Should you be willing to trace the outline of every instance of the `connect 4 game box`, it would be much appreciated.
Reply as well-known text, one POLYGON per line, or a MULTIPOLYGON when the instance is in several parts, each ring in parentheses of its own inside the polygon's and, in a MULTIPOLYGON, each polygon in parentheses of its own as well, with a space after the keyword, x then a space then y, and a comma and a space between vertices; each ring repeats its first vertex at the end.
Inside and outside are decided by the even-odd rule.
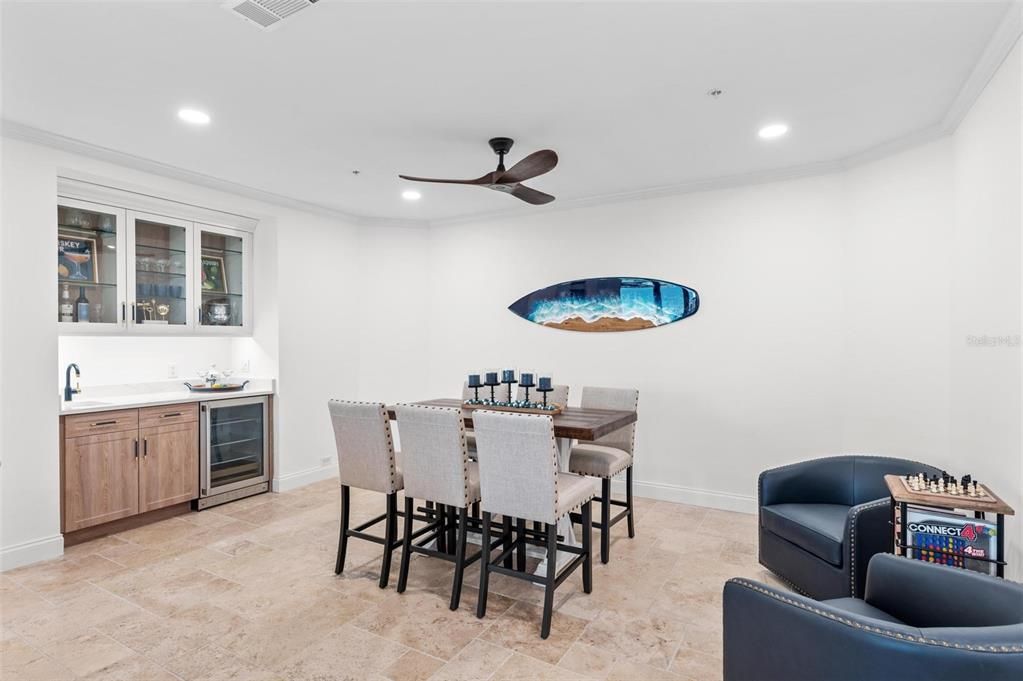
POLYGON ((960 515, 910 506, 907 515, 907 543, 914 548, 907 553, 910 557, 929 562, 964 568, 988 574, 995 574, 995 564, 978 559, 997 560, 997 526, 992 522, 960 515))

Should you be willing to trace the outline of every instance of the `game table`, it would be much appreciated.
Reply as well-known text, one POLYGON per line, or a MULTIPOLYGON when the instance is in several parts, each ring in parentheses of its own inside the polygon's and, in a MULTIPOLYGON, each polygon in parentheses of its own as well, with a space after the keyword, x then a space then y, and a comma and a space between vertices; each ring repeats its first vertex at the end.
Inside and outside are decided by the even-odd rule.
POLYGON ((892 541, 895 554, 907 557, 909 551, 926 551, 956 558, 966 559, 995 564, 997 577, 1004 577, 1005 559, 1005 515, 1014 515, 1014 509, 983 484, 986 496, 980 498, 958 495, 911 490, 906 485, 903 476, 888 474, 883 477, 890 493, 894 516, 892 524, 892 541), (986 519, 986 513, 996 514, 996 537, 997 555, 995 559, 970 555, 929 546, 925 547, 908 544, 908 509, 910 505, 943 511, 972 511, 976 519, 986 519))

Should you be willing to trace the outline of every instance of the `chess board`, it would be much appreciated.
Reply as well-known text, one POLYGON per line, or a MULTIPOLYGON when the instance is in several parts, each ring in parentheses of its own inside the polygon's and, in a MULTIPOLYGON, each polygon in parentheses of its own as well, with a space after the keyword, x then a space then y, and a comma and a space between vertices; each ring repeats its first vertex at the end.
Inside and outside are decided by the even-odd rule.
POLYGON ((911 494, 923 496, 931 498, 937 501, 947 502, 952 501, 962 501, 967 500, 974 503, 998 504, 1000 500, 992 495, 983 484, 978 484, 978 496, 971 496, 968 494, 954 495, 946 492, 931 492, 929 488, 914 490, 903 476, 898 477, 905 490, 911 494))

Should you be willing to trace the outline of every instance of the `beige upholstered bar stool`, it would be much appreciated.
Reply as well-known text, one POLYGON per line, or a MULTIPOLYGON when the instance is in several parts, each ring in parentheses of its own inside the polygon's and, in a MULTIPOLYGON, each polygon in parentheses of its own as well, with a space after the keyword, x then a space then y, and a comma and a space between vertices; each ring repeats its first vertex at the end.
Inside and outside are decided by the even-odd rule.
MULTIPOLYGON (((601 530, 601 563, 609 562, 610 528, 621 520, 627 518, 629 538, 635 536, 633 498, 633 458, 635 434, 635 422, 594 441, 581 441, 571 449, 569 469, 572 473, 601 478, 600 514, 600 521, 593 524, 601 530), (611 499, 611 478, 626 470, 626 501, 611 499), (612 519, 610 512, 612 505, 626 508, 612 519)), ((581 406, 587 408, 638 411, 638 390, 594 387, 583 387, 581 406)))
POLYGON ((392 551, 402 544, 397 537, 397 492, 403 489, 402 474, 392 442, 388 415, 384 404, 331 400, 328 403, 336 443, 341 491, 341 523, 335 573, 340 575, 344 568, 348 538, 353 537, 384 545, 384 550, 379 583, 380 588, 386 588, 389 579, 392 551), (386 513, 350 529, 350 487, 380 492, 386 495, 386 513), (383 521, 385 525, 385 533, 383 538, 365 533, 366 529, 383 521))
POLYGON ((559 472, 552 417, 543 415, 522 414, 481 410, 473 413, 473 421, 477 437, 483 517, 483 542, 486 559, 481 562, 477 617, 485 617, 489 574, 495 572, 544 585, 544 605, 541 626, 541 638, 547 638, 550 632, 555 588, 582 565, 584 591, 589 594, 592 589, 591 532, 591 500, 596 493, 596 482, 586 477, 559 472), (522 554, 526 543, 547 546, 547 571, 543 576, 527 572, 521 562, 517 571, 504 562, 517 548, 522 554), (491 518, 495 514, 518 520, 519 529, 513 542, 507 543, 497 558, 490 559, 491 518), (582 524, 582 548, 558 543, 556 523, 561 518, 580 507, 582 524), (521 528, 525 521, 539 522, 545 526, 545 538, 541 541, 530 539, 521 528), (577 555, 559 572, 558 550, 577 555))
POLYGON ((461 409, 415 405, 400 405, 395 408, 402 445, 402 459, 405 488, 403 549, 397 591, 403 593, 407 585, 411 554, 415 552, 452 561, 455 565, 450 608, 456 611, 460 598, 464 568, 482 556, 481 550, 466 560, 466 540, 469 506, 480 500, 480 484, 477 464, 469 460, 461 409), (427 529, 430 533, 417 543, 413 531, 413 514, 416 499, 433 502, 438 509, 438 521, 427 529), (425 547, 432 541, 439 540, 446 530, 443 518, 452 515, 457 510, 457 536, 452 553, 425 547))

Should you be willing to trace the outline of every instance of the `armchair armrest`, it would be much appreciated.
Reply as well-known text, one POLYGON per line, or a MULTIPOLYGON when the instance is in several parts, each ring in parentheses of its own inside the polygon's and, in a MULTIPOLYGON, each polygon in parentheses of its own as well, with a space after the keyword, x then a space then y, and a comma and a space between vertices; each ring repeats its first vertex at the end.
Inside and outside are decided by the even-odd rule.
POLYGON ((763 471, 758 478, 758 499, 760 507, 785 503, 819 503, 852 506, 854 490, 853 462, 852 457, 840 456, 805 461, 763 471))
POLYGON ((724 681, 788 681, 798 679, 813 679, 819 681, 854 681, 919 677, 922 669, 930 681, 960 681, 965 678, 983 678, 987 681, 1016 679, 1023 666, 1023 646, 1018 651, 994 652, 989 648, 953 645, 946 641, 926 635, 916 628, 858 616, 820 602, 743 579, 733 579, 726 583, 724 590, 724 681))
POLYGON ((850 575, 850 595, 857 598, 863 598, 869 565, 871 560, 875 555, 892 551, 892 510, 890 498, 884 498, 853 506, 849 511, 846 529, 846 546, 850 575))
POLYGON ((876 555, 870 563, 867 575, 864 599, 870 604, 913 626, 925 628, 964 627, 994 627, 1023 624, 1023 585, 967 570, 889 555, 876 555))

